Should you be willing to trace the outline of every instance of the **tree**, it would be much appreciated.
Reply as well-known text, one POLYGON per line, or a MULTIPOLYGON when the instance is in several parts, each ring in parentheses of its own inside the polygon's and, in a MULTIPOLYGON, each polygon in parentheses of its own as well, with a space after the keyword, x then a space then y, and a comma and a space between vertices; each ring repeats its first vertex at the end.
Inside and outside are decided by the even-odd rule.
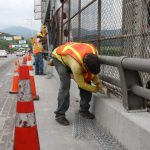
POLYGON ((15 48, 11 48, 10 50, 9 45, 12 44, 17 44, 13 41, 9 41, 2 39, 0 39, 0 49, 3 49, 9 51, 14 51, 18 49, 15 48))
POLYGON ((0 48, 6 50, 10 49, 9 48, 8 45, 9 47, 9 42, 5 40, 2 40, 1 38, 0 43, 0 48))

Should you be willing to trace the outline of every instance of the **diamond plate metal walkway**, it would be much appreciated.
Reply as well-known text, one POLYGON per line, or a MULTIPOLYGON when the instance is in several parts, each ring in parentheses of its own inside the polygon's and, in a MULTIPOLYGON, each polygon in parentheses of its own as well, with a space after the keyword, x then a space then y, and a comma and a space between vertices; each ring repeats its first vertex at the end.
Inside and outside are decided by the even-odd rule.
POLYGON ((98 127, 95 120, 91 120, 83 118, 79 113, 76 113, 76 114, 73 126, 73 137, 81 139, 85 138, 86 139, 93 139, 98 144, 101 149, 106 150, 125 150, 125 149, 114 137, 101 126, 99 125, 98 127))

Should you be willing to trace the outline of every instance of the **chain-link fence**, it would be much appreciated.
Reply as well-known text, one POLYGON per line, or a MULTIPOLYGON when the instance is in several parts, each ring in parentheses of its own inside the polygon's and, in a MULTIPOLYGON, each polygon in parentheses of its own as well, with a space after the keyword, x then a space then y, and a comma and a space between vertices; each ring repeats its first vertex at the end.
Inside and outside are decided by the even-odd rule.
MULTIPOLYGON (((59 9, 53 11, 53 16, 52 14, 50 20, 51 34, 49 35, 53 36, 51 44, 55 47, 67 41, 73 41, 93 43, 97 48, 100 54, 105 55, 116 56, 120 56, 137 57, 142 58, 149 59, 150 55, 150 36, 149 32, 150 28, 150 0, 65 0, 59 9)), ((102 66, 101 73, 104 73, 106 75, 119 79, 119 74, 117 69, 113 67, 107 66, 102 66)), ((150 75, 146 73, 142 73, 141 77, 143 81, 144 86, 149 79, 150 81, 150 75)), ((112 88, 116 91, 116 87, 109 85, 112 88)))
POLYGON ((40 20, 42 15, 41 10, 41 0, 34 0, 34 19, 36 20, 40 20))

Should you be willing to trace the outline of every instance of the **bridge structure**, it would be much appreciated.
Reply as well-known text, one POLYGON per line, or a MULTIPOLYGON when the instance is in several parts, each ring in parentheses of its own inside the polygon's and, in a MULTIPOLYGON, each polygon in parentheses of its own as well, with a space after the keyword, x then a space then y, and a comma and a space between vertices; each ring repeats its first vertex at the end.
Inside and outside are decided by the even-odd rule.
MULTIPOLYGON (((99 59, 101 63, 101 68, 100 77, 104 84, 110 91, 110 96, 103 96, 100 94, 95 94, 93 97, 92 106, 92 110, 95 114, 97 124, 103 127, 125 147, 130 150, 149 150, 150 148, 149 140, 150 136, 150 131, 149 127, 150 123, 149 115, 150 103, 150 91, 148 86, 150 79, 150 33, 149 35, 150 27, 150 0, 80 0, 40 0, 42 1, 35 0, 35 19, 41 19, 42 24, 46 25, 48 30, 47 41, 47 48, 49 53, 56 47, 68 41, 83 42, 93 43, 97 48, 99 52, 99 59)), ((78 94, 75 90, 76 86, 74 82, 72 84, 73 94, 78 98, 78 94)), ((53 74, 57 76, 54 69, 53 74)), ((78 128, 82 128, 83 123, 78 128)))

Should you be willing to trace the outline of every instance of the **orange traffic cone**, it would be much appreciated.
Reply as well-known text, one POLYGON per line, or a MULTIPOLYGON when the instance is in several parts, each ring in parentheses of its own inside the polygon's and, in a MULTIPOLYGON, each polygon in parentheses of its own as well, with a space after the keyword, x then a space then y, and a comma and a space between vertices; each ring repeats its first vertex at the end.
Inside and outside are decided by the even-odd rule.
POLYGON ((30 83, 28 66, 24 65, 22 66, 20 66, 19 71, 20 74, 19 75, 20 80, 19 83, 19 89, 17 97, 16 116, 16 123, 14 135, 14 150, 40 150, 40 148, 38 136, 36 121, 34 109, 34 106, 32 98, 31 89, 30 83))
POLYGON ((23 56, 22 59, 22 65, 28 64, 27 63, 27 56, 23 56))
POLYGON ((29 52, 27 55, 27 65, 29 68, 29 70, 33 68, 32 65, 32 58, 29 52))
POLYGON ((19 85, 18 87, 19 79, 19 70, 18 72, 19 66, 19 62, 17 61, 15 61, 15 67, 13 79, 12 84, 11 90, 8 92, 11 94, 17 94, 18 92, 18 91, 19 85))
POLYGON ((29 71, 30 77, 31 88, 33 99, 34 100, 39 100, 39 96, 37 95, 36 90, 34 76, 34 70, 32 64, 32 59, 30 53, 28 53, 27 58, 27 66, 29 67, 29 71))

